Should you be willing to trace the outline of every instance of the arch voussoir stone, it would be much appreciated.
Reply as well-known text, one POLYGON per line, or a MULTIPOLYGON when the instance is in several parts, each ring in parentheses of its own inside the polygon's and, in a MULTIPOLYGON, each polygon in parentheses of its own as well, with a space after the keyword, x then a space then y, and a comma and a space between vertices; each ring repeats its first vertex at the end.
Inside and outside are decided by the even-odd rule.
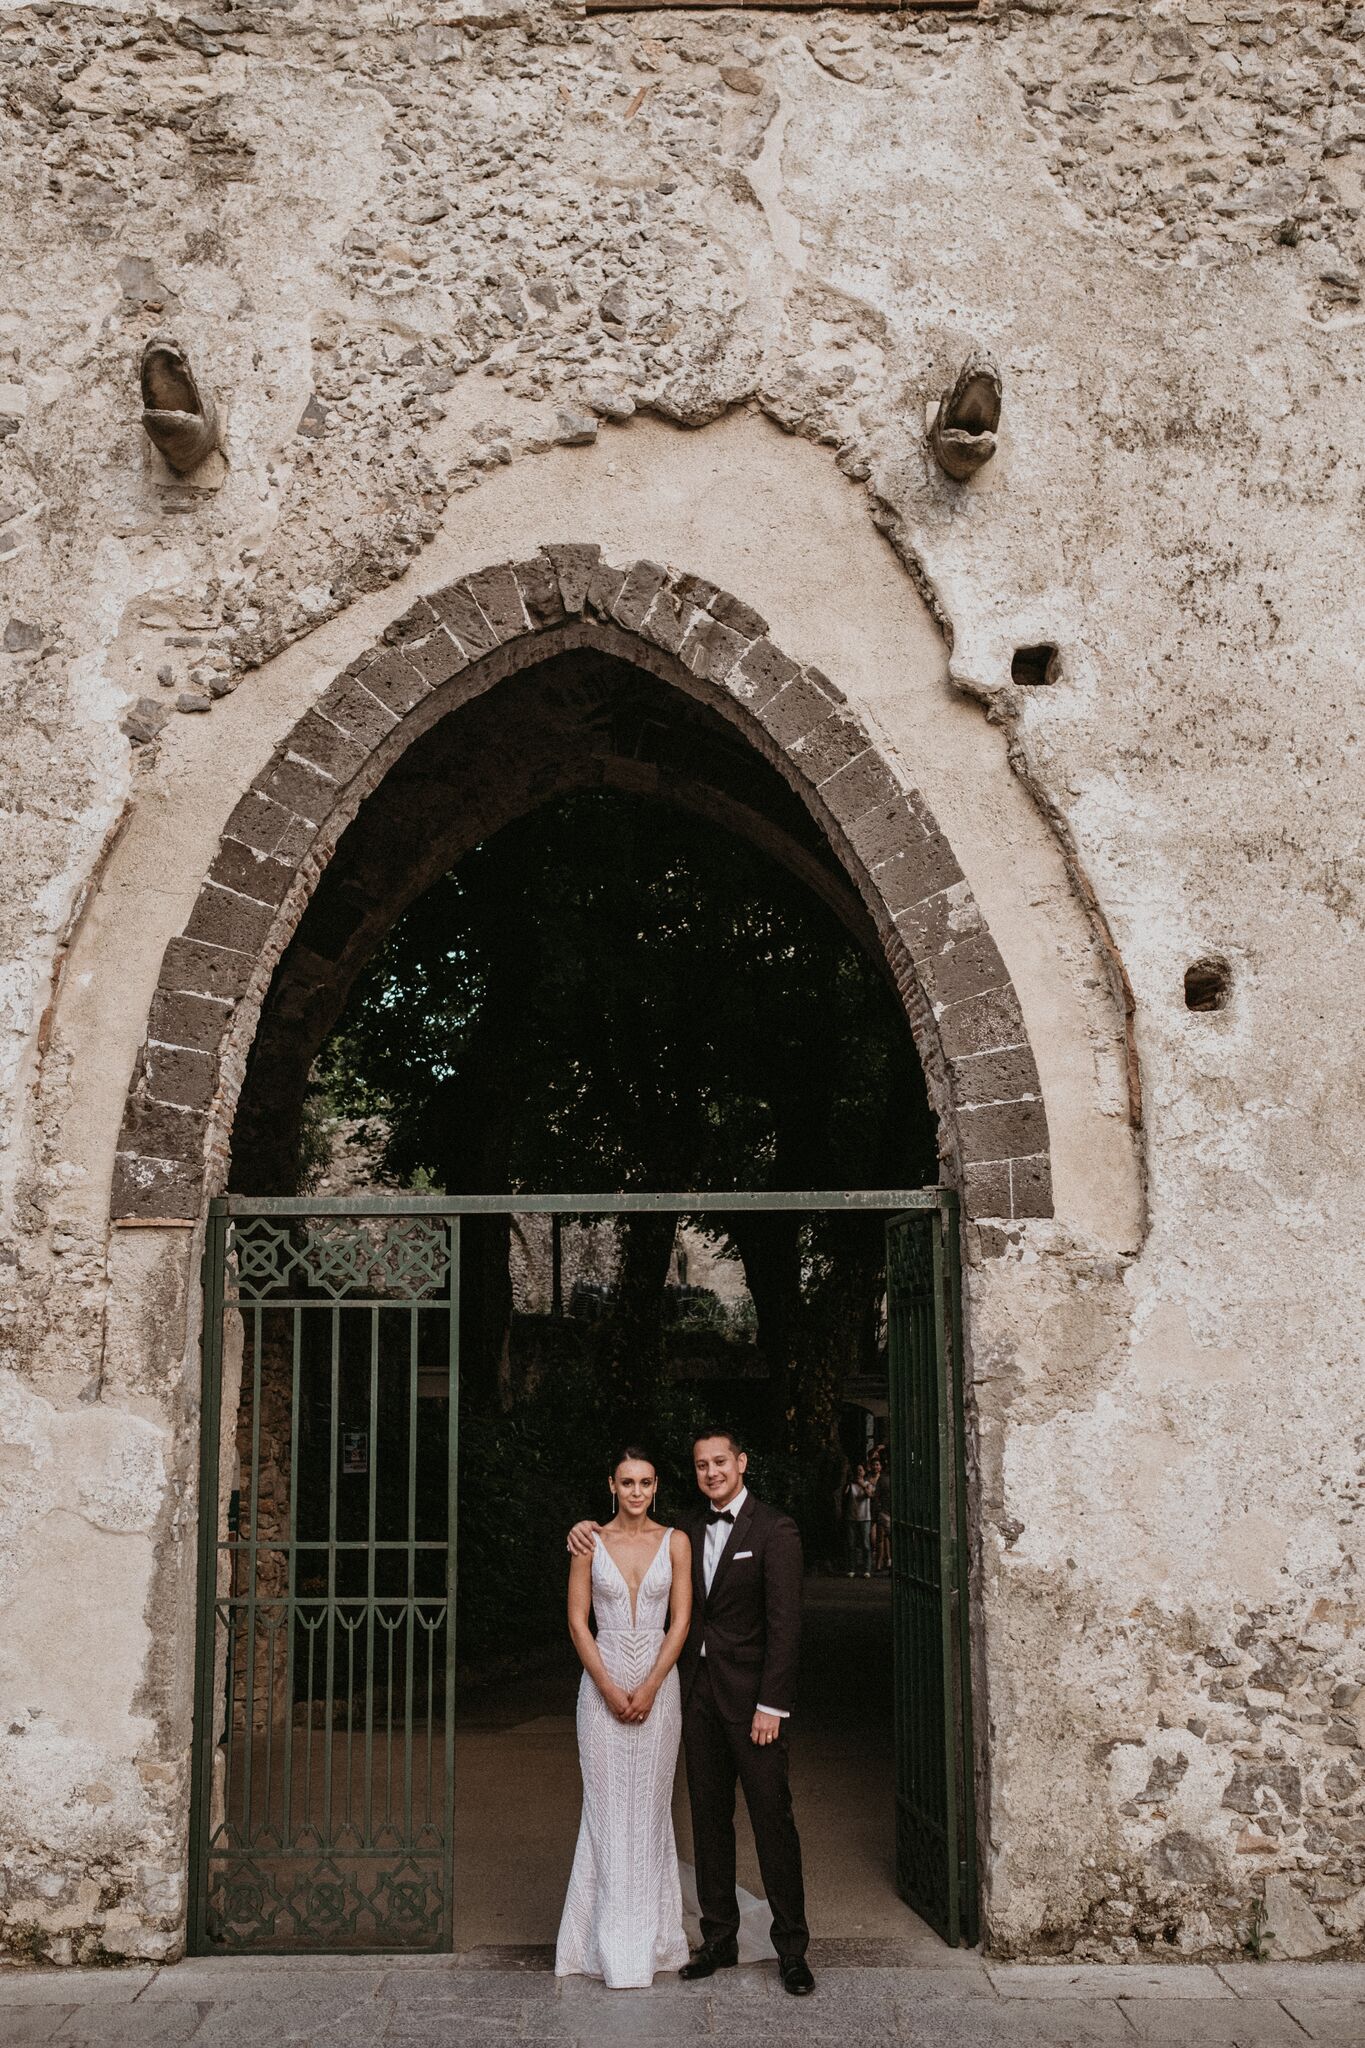
POLYGON ((621 657, 719 708, 779 771, 810 809, 872 914, 917 1041, 969 1217, 1007 1221, 1052 1213, 1047 1117, 1021 1009, 1004 963, 951 849, 918 792, 905 789, 831 679, 780 650, 756 610, 705 579, 644 559, 618 568, 590 544, 558 543, 528 559, 489 566, 413 604, 366 653, 341 670, 275 751, 231 812, 185 931, 169 943, 125 1106, 111 1197, 115 1219, 192 1219, 221 1180, 244 1047, 269 978, 341 833, 396 759, 439 719, 505 677, 577 646, 621 657))

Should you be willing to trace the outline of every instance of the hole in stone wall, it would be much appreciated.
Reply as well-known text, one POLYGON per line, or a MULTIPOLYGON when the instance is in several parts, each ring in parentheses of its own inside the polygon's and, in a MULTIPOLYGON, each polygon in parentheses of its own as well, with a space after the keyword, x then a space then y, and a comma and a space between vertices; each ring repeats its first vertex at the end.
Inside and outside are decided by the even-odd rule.
POLYGON ((1220 1010, 1226 1006, 1231 992, 1231 971, 1227 962, 1219 957, 1205 956, 1190 964, 1185 971, 1184 990, 1186 1007, 1191 1011, 1204 1012, 1220 1010))
POLYGON ((1060 650, 1051 642, 1017 648, 1012 658, 1011 675, 1014 683, 1027 687, 1035 687, 1057 683, 1060 675, 1060 650))

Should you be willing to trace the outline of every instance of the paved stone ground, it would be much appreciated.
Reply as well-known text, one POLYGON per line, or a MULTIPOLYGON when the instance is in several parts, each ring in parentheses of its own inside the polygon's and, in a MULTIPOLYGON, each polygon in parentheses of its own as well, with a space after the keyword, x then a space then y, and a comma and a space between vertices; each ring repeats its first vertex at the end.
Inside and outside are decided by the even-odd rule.
POLYGON ((570 2044, 723 2042, 746 2048, 880 2048, 880 2044, 933 2044, 933 2048, 1069 2048, 1094 2043, 1214 2043, 1249 2048, 1314 2041, 1365 2047, 1365 1964, 1090 1966, 993 1964, 971 1954, 945 1952, 938 1963, 897 1966, 821 1966, 816 1996, 799 2003, 782 1994, 773 1965, 744 1968, 695 1987, 664 1978, 651 1993, 610 1992, 580 1979, 561 1983, 543 1967, 475 1967, 455 1959, 203 1960, 114 1971, 8 1970, 0 1973, 0 2045, 16 2048, 42 2043, 108 2048, 135 2043, 161 2048, 369 2048, 376 2043, 409 2044, 409 2048, 494 2048, 496 2044, 565 2048, 570 2044))

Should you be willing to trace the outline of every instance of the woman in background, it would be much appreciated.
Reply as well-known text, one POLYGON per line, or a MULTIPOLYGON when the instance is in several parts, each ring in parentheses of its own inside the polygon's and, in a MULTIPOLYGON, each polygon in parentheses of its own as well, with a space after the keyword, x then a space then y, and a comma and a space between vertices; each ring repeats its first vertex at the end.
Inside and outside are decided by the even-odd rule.
POLYGON ((871 1534, 871 1493, 865 1466, 859 1463, 845 1489, 843 1507, 847 1577, 852 1578, 860 1573, 865 1578, 871 1576, 870 1538, 871 1534))

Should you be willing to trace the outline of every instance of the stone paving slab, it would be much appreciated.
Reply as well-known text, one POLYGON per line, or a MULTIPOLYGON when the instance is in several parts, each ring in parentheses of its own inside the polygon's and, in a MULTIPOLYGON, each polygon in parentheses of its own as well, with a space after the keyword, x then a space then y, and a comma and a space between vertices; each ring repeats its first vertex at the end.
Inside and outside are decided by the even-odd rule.
MULTIPOLYGON (((537 2033, 560 2043, 584 2038, 604 2042, 688 2043, 706 2037, 710 2031, 710 2004, 705 1986, 678 1985, 675 1978, 661 1998, 652 1991, 608 1991, 585 1980, 566 1980, 562 1998, 535 2008, 532 2025, 537 2033)), ((744 2000, 740 2022, 746 2038, 754 2037, 769 2003, 744 2000)))
POLYGON ((1349 2001, 1365 2007, 1365 1963, 1318 1961, 1279 1962, 1217 1964, 1218 1974, 1238 1996, 1349 2001))
POLYGON ((1201 2048, 1201 2044, 1222 2044, 1222 2048, 1277 2048, 1280 2043, 1303 2043, 1303 2032, 1279 2003, 1272 1999, 1234 1999, 1226 2001, 1183 2002, 1172 2000, 1145 2000, 1123 2001, 1121 2010, 1138 2038, 1142 2042, 1190 2044, 1190 2048, 1201 2048))
MULTIPOLYGON (((89 2048, 122 2048, 122 2044, 155 2044, 155 2048, 174 2048, 199 2034, 207 2009, 199 2003, 163 2003, 151 2007, 135 2002, 131 2004, 99 2004, 76 2009, 51 2038, 59 2044, 89 2044, 89 2048)), ((0 2026, 0 2043, 7 2039, 0 2026)))
POLYGON ((51 2003, 22 2007, 8 2006, 0 2010, 0 2039, 6 2048, 29 2048, 29 2044, 45 2042, 51 2039, 59 2027, 79 2009, 51 2003))
MULTIPOLYGON (((425 1972, 420 1978, 386 1974, 379 1980, 379 1994, 398 2005, 402 2010, 416 2014, 458 2006, 459 2011, 476 2014, 494 2011, 510 2003, 537 2008, 558 2002, 561 1982, 552 1975, 511 1972, 468 1972, 453 1970, 439 1976, 425 1972)), ((687 1990, 673 1979, 661 1979, 656 1992, 661 1999, 687 1990)))
POLYGON ((1284 2000, 1284 2010, 1312 2041, 1335 2044, 1337 2048, 1365 2048, 1365 1994, 1358 2000, 1340 2000, 1308 2001, 1292 1998, 1284 2000))
MULTIPOLYGON (((710 2033, 733 2048, 786 2048, 798 2042, 804 2048, 823 2048, 824 2043, 838 2038, 849 2048, 899 2048, 906 2035, 897 2013, 889 2002, 879 2008, 864 2002, 851 2008, 843 2001, 822 2000, 818 1994, 799 2002, 784 1996, 783 2002, 738 2014, 725 2001, 715 2000, 710 2012, 710 2033)), ((945 2030, 941 2021, 935 2031, 942 2042, 945 2030)), ((654 2037, 641 2034, 642 2040, 654 2037)))
POLYGON ((987 1974, 1001 1996, 1036 2000, 1105 1997, 1125 1999, 1196 1999, 1227 1998, 1235 1994, 1209 1965, 1080 1964, 1022 1963, 986 1964, 987 1974))
MULTIPOLYGON (((388 2040, 389 2007, 373 2003, 339 2014, 316 2013, 297 2005, 283 2011, 232 2004, 210 2007, 192 2038, 193 2048, 281 2048, 318 2048, 318 2044, 328 2043, 328 2048, 377 2048, 378 2043, 388 2040)), ((514 2031, 508 2030, 501 2036, 506 2041, 520 2039, 514 2031)))
POLYGON ((1136 2048, 1136 2038, 1121 2006, 1112 2000, 1054 2002, 1042 2007, 1012 2000, 975 2008, 961 2015, 938 2012, 922 2014, 903 2028, 901 2042, 917 2048, 1109 2048, 1136 2048))
MULTIPOLYGON (((449 2022, 441 2023, 434 2019, 428 2019, 426 2032, 405 2038, 412 2048, 509 2048, 509 2043, 515 2043, 515 2048, 566 2048, 572 2037, 546 2035, 539 2032, 513 2036, 503 2033, 489 2032, 479 2026, 466 2030, 463 2026, 453 2027, 449 2022)), ((349 2048, 349 2044, 336 2044, 326 2034, 319 2034, 309 2048, 349 2048)), ((653 2042, 655 2036, 641 2037, 642 2045, 653 2042)), ((594 2036, 586 2035, 581 2039, 590 2045, 594 2036)), ((248 2048, 248 2044, 239 2044, 239 2048, 248 2048)))
MULTIPOLYGON (((815 1971, 820 1989, 841 1995, 862 1993, 873 1986, 892 1990, 901 1996, 928 2000, 981 1998, 996 1999, 997 1994, 986 1965, 978 1955, 963 1950, 957 1967, 948 1972, 940 1967, 856 1968, 823 1969, 815 1971)), ((755 1973, 780 1991, 776 1970, 771 1966, 760 1966, 755 1973)))
MULTIPOLYGON (((510 2022, 465 2022, 458 2013, 439 2017, 433 2014, 414 2024, 414 2030, 399 2035, 379 2031, 372 2025, 367 2033, 357 2021, 321 2026, 307 2037, 307 2048, 382 2048, 443 2048, 529 2048, 533 2042, 544 2048, 565 2048, 564 2037, 549 2037, 534 2027, 525 2030, 510 2022)), ((217 2048, 256 2048, 257 2041, 274 2037, 246 2036, 226 2030, 214 2037, 195 2035, 190 2048, 217 2048)))
POLYGON ((948 1964, 826 1968, 818 1972, 815 1997, 798 2002, 783 1996, 773 1964, 754 1965, 690 1986, 666 1976, 651 1992, 611 1992, 589 1979, 558 1980, 542 1968, 474 1969, 454 1958, 200 1959, 169 1967, 102 1971, 28 1969, 0 1972, 0 2048, 293 2048, 571 2048, 609 2048, 617 2042, 676 2048, 707 2040, 739 2048, 1103 2048, 1103 2044, 1180 2043, 1192 2048, 1282 2048, 1289 2043, 1319 2041, 1341 2048, 1365 2048, 1365 1964, 1125 1965, 994 1964, 961 1952, 948 1964))
POLYGON ((412 2007, 406 2001, 388 2002, 389 2016, 385 2038, 400 2042, 425 2038, 433 2027, 450 2026, 457 2017, 460 2027, 478 2028, 491 2033, 518 2034, 557 2030, 559 2001, 529 2001, 517 1998, 515 1986, 507 1986, 500 1996, 487 1995, 477 2000, 467 2000, 454 1989, 449 2000, 412 2007))
MULTIPOLYGON (((249 1970, 236 1967, 237 1959, 197 1958, 161 1970, 137 1999, 144 2006, 167 2000, 205 1999, 266 2003, 321 1998, 327 2000, 373 1998, 391 1975, 388 1965, 370 1958, 367 1970, 332 1971, 328 1963, 311 1957, 296 1963, 281 1958, 252 1959, 249 1970)), ((414 1987, 428 1980, 425 1972, 411 1980, 414 1987)))
POLYGON ((190 2004, 203 2015, 203 2028, 209 2032, 236 2030, 243 2044, 258 2038, 286 2042, 306 2039, 324 2023, 338 2028, 353 2024, 377 2037, 389 2029, 394 2011, 392 2004, 369 1995, 349 1998, 334 1995, 325 1999, 274 2001, 164 2002, 153 2008, 140 2001, 135 2011, 150 2016, 158 2010, 184 2012, 190 2004))
POLYGON ((104 1969, 19 1968, 13 1967, 0 1968, 0 2009, 14 2005, 33 2006, 49 2002, 61 2004, 130 2003, 149 1988, 159 1973, 154 1965, 134 1968, 104 1969))

